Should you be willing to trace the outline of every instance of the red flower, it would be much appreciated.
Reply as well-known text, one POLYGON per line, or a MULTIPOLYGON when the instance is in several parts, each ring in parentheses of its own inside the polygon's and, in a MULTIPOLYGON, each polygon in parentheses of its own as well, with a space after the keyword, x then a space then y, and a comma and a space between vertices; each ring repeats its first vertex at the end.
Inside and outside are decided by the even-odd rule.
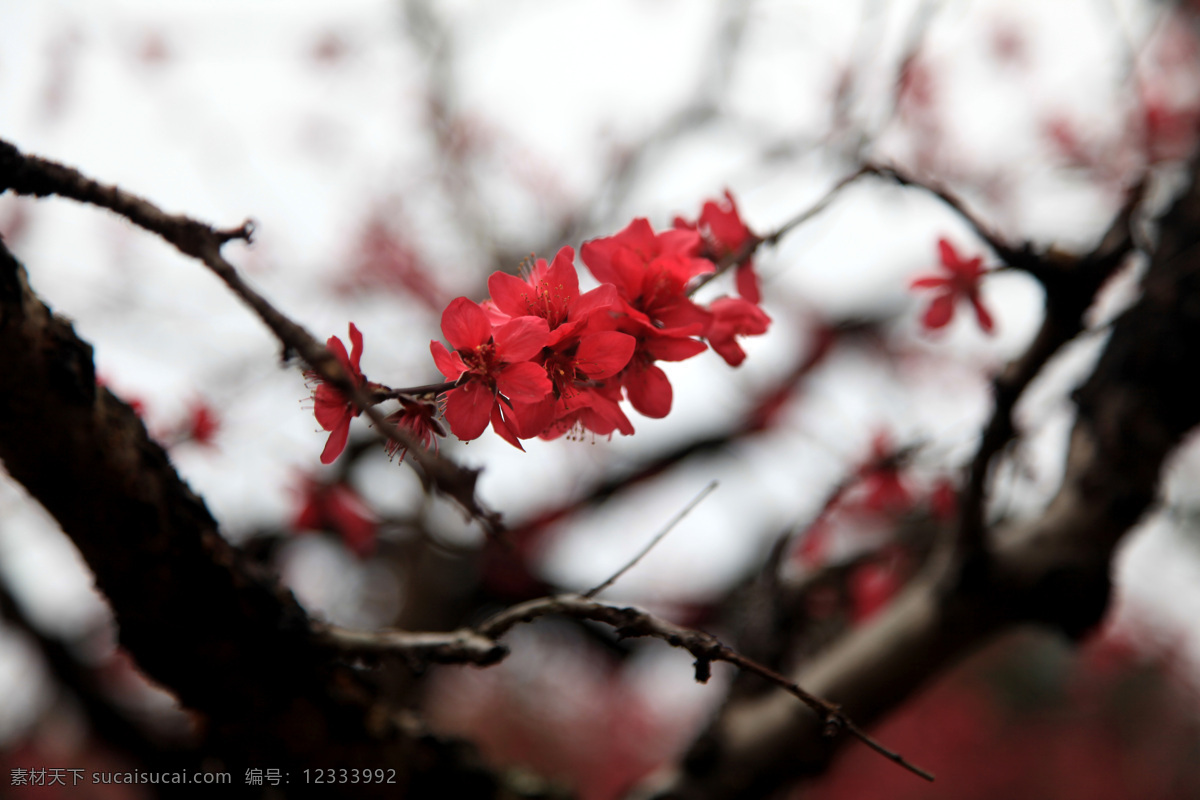
MULTIPOLYGON (((427 449, 433 449, 436 453, 438 446, 438 438, 446 435, 445 429, 437 419, 438 407, 435 401, 401 397, 402 408, 388 416, 387 420, 400 428, 404 428, 427 449)), ((408 449, 390 438, 385 445, 389 457, 395 456, 399 451, 399 461, 403 461, 408 449)))
MULTIPOLYGON (((704 243, 704 255, 714 261, 739 253, 747 243, 759 239, 742 220, 732 194, 727 189, 724 193, 726 204, 722 205, 713 200, 705 201, 697 223, 690 223, 677 217, 674 227, 698 230, 702 234, 704 243)), ((735 280, 739 295, 752 303, 759 304, 761 300, 758 278, 753 267, 753 259, 748 255, 737 267, 735 280)))
POLYGON ((867 462, 859 468, 859 475, 864 491, 862 507, 871 512, 892 513, 903 513, 913 505, 913 497, 902 479, 898 463, 897 454, 886 433, 880 433, 873 438, 871 455, 867 462))
POLYGON ((969 300, 973 306, 980 326, 986 332, 991 333, 994 327, 993 318, 980 299, 980 283, 985 272, 982 268, 982 256, 964 260, 947 240, 943 238, 938 241, 941 264, 948 274, 944 276, 926 276, 914 280, 910 286, 915 289, 928 288, 939 290, 923 316, 923 325, 930 330, 945 327, 953 318, 957 302, 960 298, 969 300))
POLYGON ((546 320, 549 330, 553 331, 567 321, 571 305, 579 300, 579 290, 578 277, 573 263, 574 251, 569 247, 562 247, 549 266, 544 259, 538 259, 525 280, 503 272, 494 272, 487 282, 495 307, 510 317, 531 316, 541 317, 546 320))
POLYGON ((431 310, 443 307, 447 296, 433 277, 432 272, 408 239, 389 225, 387 218, 395 215, 386 209, 378 209, 368 220, 360 234, 354 263, 347 275, 336 285, 336 290, 348 293, 360 293, 392 290, 410 295, 431 310))
MULTIPOLYGON (((546 321, 550 333, 545 346, 556 347, 561 342, 576 336, 594 315, 604 313, 611 319, 623 313, 622 304, 614 286, 606 283, 580 296, 578 278, 574 263, 574 250, 569 247, 562 247, 549 266, 543 258, 536 261, 525 280, 502 272, 494 272, 487 283, 492 296, 491 304, 504 319, 523 316, 540 317, 546 321)), ((491 317, 494 325, 499 316, 494 313, 491 317)))
POLYGON ((324 484, 311 478, 305 478, 301 496, 301 507, 292 524, 295 531, 325 530, 338 534, 349 549, 362 558, 374 552, 378 522, 375 515, 353 488, 344 483, 324 484))
POLYGON ((594 387, 589 386, 579 389, 567 397, 561 399, 554 405, 554 413, 539 435, 542 439, 551 440, 567 434, 589 431, 596 435, 609 436, 616 430, 627 436, 635 433, 632 424, 619 406, 620 387, 612 382, 606 382, 594 387))
POLYGON ((523 438, 538 436, 549 439, 556 438, 578 426, 601 435, 610 435, 615 429, 627 436, 634 432, 633 426, 619 406, 620 385, 608 380, 626 368, 637 344, 633 337, 619 331, 605 330, 589 331, 559 341, 543 354, 543 364, 552 384, 552 393, 539 403, 526 405, 514 404, 514 410, 520 418, 519 435, 523 438))
POLYGON ((709 306, 713 318, 704 336, 712 347, 731 366, 737 366, 745 359, 745 353, 737 342, 735 337, 741 335, 760 335, 766 332, 770 322, 770 317, 756 305, 746 299, 724 297, 716 300, 709 306))
POLYGON ((627 330, 636 337, 636 347, 621 379, 631 404, 639 413, 651 418, 663 418, 669 413, 673 403, 673 391, 665 372, 653 363, 658 360, 669 361, 683 361, 707 349, 704 343, 685 334, 679 329, 658 329, 646 324, 636 323, 627 330))
MULTIPOLYGON (((351 400, 347 398, 337 389, 321 381, 314 394, 315 405, 314 412, 318 422, 324 430, 331 432, 321 456, 321 463, 330 464, 341 454, 347 444, 351 420, 360 413, 351 400)), ((345 374, 358 388, 364 385, 365 379, 359 366, 363 348, 363 336, 354 324, 349 323, 349 334, 353 349, 348 357, 344 344, 335 335, 327 340, 326 347, 337 359, 345 374)), ((308 377, 322 380, 313 371, 307 371, 308 377)))
POLYGON ((210 406, 202 400, 194 402, 190 410, 186 437, 203 446, 213 446, 215 436, 220 426, 219 420, 210 406))
POLYGON ((695 231, 681 229, 669 230, 655 235, 647 219, 637 218, 616 235, 587 242, 581 248, 582 258, 594 276, 603 283, 613 283, 619 296, 630 305, 630 315, 663 327, 706 326, 709 321, 708 313, 689 299, 686 293, 687 284, 696 276, 714 269, 712 262, 699 256, 702 245, 701 236, 695 231))
POLYGON ((431 352, 436 364, 445 377, 459 384, 446 395, 445 417, 455 435, 465 441, 478 438, 491 420, 496 433, 516 445, 514 432, 501 407, 502 403, 538 403, 551 391, 552 386, 545 369, 528 360, 540 353, 548 338, 548 326, 543 318, 523 315, 494 326, 483 308, 465 297, 459 297, 449 304, 442 316, 442 332, 455 350, 452 354, 441 342, 431 341, 431 352))

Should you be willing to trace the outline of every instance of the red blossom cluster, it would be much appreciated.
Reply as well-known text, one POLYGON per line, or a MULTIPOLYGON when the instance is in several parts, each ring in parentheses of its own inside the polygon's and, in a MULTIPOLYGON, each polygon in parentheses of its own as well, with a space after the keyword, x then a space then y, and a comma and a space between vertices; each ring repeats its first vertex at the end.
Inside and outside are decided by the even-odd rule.
MULTIPOLYGON (((431 341, 431 357, 449 384, 410 398, 390 419, 426 446, 436 446, 437 436, 445 435, 436 417, 440 397, 448 429, 464 442, 479 437, 488 426, 520 450, 522 438, 554 439, 565 434, 629 435, 635 431, 620 404, 625 400, 647 418, 666 417, 673 404, 672 386, 657 361, 683 361, 711 347, 734 367, 746 358, 737 337, 765 334, 771 319, 759 308, 760 292, 750 255, 760 240, 741 220, 732 196, 726 193, 726 203, 707 202, 696 222, 677 219, 674 228, 656 233, 646 219, 636 219, 616 235, 585 242, 580 257, 600 285, 582 293, 573 248, 563 247, 550 263, 537 258, 521 277, 497 271, 488 279, 489 298, 480 303, 462 296, 450 302, 442 314, 441 327, 446 342, 431 341), (736 263, 738 297, 721 297, 704 307, 690 298, 698 283, 718 270, 718 263, 736 263)), ((360 411, 338 390, 322 382, 315 391, 315 414, 322 427, 331 432, 321 460, 330 464, 345 447, 350 421, 360 411)), ((359 365, 362 349, 362 334, 351 324, 352 355, 336 336, 327 344, 348 377, 358 386, 367 386, 359 365)))

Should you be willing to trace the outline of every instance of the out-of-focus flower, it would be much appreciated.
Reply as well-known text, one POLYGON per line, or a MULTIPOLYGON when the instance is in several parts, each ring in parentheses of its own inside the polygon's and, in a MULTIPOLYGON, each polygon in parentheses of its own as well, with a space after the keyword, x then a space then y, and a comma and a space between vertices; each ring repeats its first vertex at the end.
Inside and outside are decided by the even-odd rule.
POLYGON ((982 257, 964 259, 944 237, 938 241, 941 265, 946 275, 918 277, 910 286, 915 289, 937 289, 936 293, 922 318, 923 325, 930 330, 942 328, 952 321, 959 298, 968 300, 972 305, 981 328, 990 334, 994 328, 993 318, 981 300, 980 289, 982 278, 986 273, 982 266, 982 257))
POLYGON ((305 476, 301 490, 299 510, 293 520, 293 528, 297 531, 327 531, 337 534, 351 551, 360 557, 365 557, 374 552, 378 527, 378 518, 355 490, 345 483, 327 484, 305 476))

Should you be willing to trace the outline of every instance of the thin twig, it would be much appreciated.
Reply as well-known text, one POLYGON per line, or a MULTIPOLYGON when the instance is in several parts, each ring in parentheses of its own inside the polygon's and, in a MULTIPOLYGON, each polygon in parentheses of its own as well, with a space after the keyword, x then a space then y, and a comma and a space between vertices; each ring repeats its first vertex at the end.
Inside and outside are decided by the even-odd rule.
MULTIPOLYGON (((1144 181, 1131 189, 1125 203, 1096 247, 1084 257, 1071 257, 1053 250, 1037 253, 1027 241, 1017 246, 1008 242, 974 214, 958 196, 944 186, 914 177, 894 166, 869 164, 843 182, 868 174, 891 180, 902 186, 920 189, 940 199, 969 225, 1008 266, 1027 271, 1046 288, 1046 310, 1040 330, 1026 352, 1012 362, 993 380, 994 408, 968 472, 962 496, 956 537, 961 556, 976 569, 986 560, 984 508, 987 477, 996 454, 1016 435, 1012 414, 1023 392, 1054 354, 1083 330, 1084 316, 1099 289, 1135 247, 1132 221, 1145 189, 1144 181)), ((968 568, 960 578, 968 580, 975 571, 968 568)))
POLYGON ((763 238, 763 243, 774 246, 784 236, 795 228, 811 219, 826 209, 845 188, 871 171, 866 167, 860 167, 858 170, 844 177, 831 187, 821 199, 807 209, 786 222, 769 235, 763 238))
POLYGON ((961 201, 946 189, 922 183, 887 168, 881 174, 935 194, 964 217, 1005 261, 1028 272, 1042 283, 1046 291, 1044 318, 1037 334, 1025 352, 1011 362, 993 379, 993 410, 969 468, 961 499, 956 538, 960 556, 968 566, 959 579, 969 580, 977 576, 987 557, 984 511, 987 479, 996 456, 1016 434, 1012 412, 1026 389, 1054 355, 1084 329, 1084 317, 1100 288, 1136 247, 1132 224, 1145 190, 1144 182, 1134 187, 1098 244, 1085 256, 1073 257, 1051 250, 1045 255, 1036 253, 1028 244, 1016 249, 997 238, 967 212, 961 201))
POLYGON ((892 181, 902 186, 920 189, 936 197, 962 218, 980 238, 984 240, 1000 259, 1009 266, 1033 272, 1041 264, 1042 258, 1034 253, 1029 243, 1013 246, 970 210, 962 199, 947 188, 933 181, 920 179, 893 165, 868 163, 861 169, 861 174, 868 174, 892 181))
POLYGON ((889 749, 868 734, 843 713, 838 705, 824 700, 810 693, 778 672, 740 655, 728 647, 721 645, 721 655, 713 659, 728 662, 744 670, 758 675, 778 685, 813 709, 825 721, 827 737, 836 735, 838 728, 843 728, 853 736, 872 749, 905 769, 930 782, 936 780, 934 775, 909 761, 898 753, 889 749))
POLYGON ((627 490, 654 478, 693 458, 718 452, 743 438, 762 433, 771 424, 762 410, 799 391, 799 387, 827 357, 842 334, 855 329, 851 323, 817 325, 813 346, 779 381, 753 399, 748 413, 732 427, 685 443, 640 462, 624 473, 599 481, 572 499, 552 507, 508 528, 509 535, 517 537, 561 521, 585 508, 598 506, 627 490))
POLYGON ((872 174, 868 167, 862 167, 854 172, 842 178, 812 205, 786 222, 771 233, 762 237, 751 235, 737 250, 727 254, 716 263, 714 270, 701 276, 691 284, 687 294, 693 294, 732 267, 741 264, 754 255, 762 244, 773 246, 785 235, 825 210, 845 187, 867 174, 872 174))
POLYGON ((329 626, 318 629, 317 636, 324 644, 347 655, 397 655, 416 661, 443 663, 463 663, 487 666, 504 658, 508 651, 496 641, 518 625, 551 615, 602 623, 611 626, 621 638, 650 637, 688 651, 695 659, 695 678, 701 684, 710 679, 712 662, 725 662, 758 675, 782 688, 805 704, 823 720, 828 735, 834 735, 842 729, 903 768, 929 781, 935 777, 882 745, 850 720, 837 705, 810 693, 783 675, 737 652, 709 633, 680 626, 636 608, 613 606, 581 595, 561 595, 532 600, 501 611, 473 628, 443 633, 414 633, 398 631, 360 632, 329 626))
POLYGON ((593 598, 605 589, 611 586, 622 576, 637 564, 680 522, 701 502, 718 487, 718 482, 714 480, 709 484, 664 526, 636 556, 604 581, 581 595, 586 598, 593 598))

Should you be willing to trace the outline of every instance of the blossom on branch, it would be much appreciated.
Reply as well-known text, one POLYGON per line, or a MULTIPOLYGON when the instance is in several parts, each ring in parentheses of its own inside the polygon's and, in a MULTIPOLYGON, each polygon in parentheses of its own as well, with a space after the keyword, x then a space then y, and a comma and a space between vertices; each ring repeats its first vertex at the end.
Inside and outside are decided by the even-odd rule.
MULTIPOLYGON (((435 401, 418 398, 410 398, 401 396, 400 400, 402 408, 388 416, 386 420, 401 429, 405 430, 423 446, 436 452, 438 448, 438 438, 446 436, 446 432, 442 424, 437 420, 438 405, 435 401)), ((399 453, 399 461, 404 461, 408 448, 389 438, 385 446, 389 459, 399 453)))
POLYGON ((643 415, 652 418, 661 418, 667 416, 673 404, 673 390, 665 373, 653 363, 658 360, 669 361, 683 361, 704 351, 707 347, 704 342, 686 335, 686 329, 658 329, 646 324, 636 323, 626 330, 635 337, 636 345, 628 365, 622 375, 622 383, 634 408, 643 415))
MULTIPOLYGON (((703 204, 701 214, 695 223, 677 217, 674 222, 674 228, 696 230, 701 234, 703 243, 702 254, 714 262, 740 253, 742 249, 760 241, 758 236, 751 231, 741 218, 735 201, 730 191, 725 190, 725 204, 710 199, 703 204)), ((761 303, 761 294, 758 277, 754 270, 753 258, 748 252, 736 267, 735 283, 740 296, 753 304, 761 303)))
MULTIPOLYGON (((542 258, 523 263, 521 276, 496 271, 488 280, 490 296, 479 303, 462 296, 448 303, 440 324, 446 343, 431 340, 430 354, 448 384, 405 391, 367 382, 359 369, 363 337, 351 324, 352 356, 335 336, 327 344, 352 382, 371 391, 373 399, 400 398, 402 407, 387 417, 426 447, 434 448, 445 431, 437 419, 439 408, 450 431, 465 442, 479 437, 489 424, 500 437, 522 450, 521 439, 635 432, 621 404, 626 400, 645 417, 664 418, 673 405, 673 389, 658 361, 683 361, 711 347, 735 367, 746 357, 736 338, 765 333, 771 320, 758 306, 759 290, 747 256, 759 238, 741 221, 733 196, 725 192, 725 203, 707 201, 696 224, 679 221, 674 229, 656 233, 646 219, 636 219, 617 234, 588 241, 582 247, 582 259, 601 285, 581 293, 572 247, 562 247, 550 263, 542 258), (744 255, 737 281, 740 298, 721 297, 705 308, 690 296, 718 268, 714 261, 744 255)), ((321 459, 328 464, 345 448, 350 422, 360 411, 338 390, 322 382, 315 393, 317 419, 331 435, 321 459)), ((386 445, 391 456, 406 449, 395 442, 386 445)))
POLYGON ((442 332, 454 349, 452 353, 439 341, 431 341, 431 353, 436 365, 446 378, 458 384, 446 394, 445 417, 455 435, 466 442, 479 437, 491 421, 497 433, 518 447, 513 423, 502 410, 502 404, 537 403, 546 397, 552 386, 544 368, 529 360, 540 352, 549 337, 547 322, 538 316, 519 316, 495 326, 479 304, 460 296, 451 302, 442 315, 442 332))
POLYGON ((571 314, 572 305, 577 308, 580 301, 578 277, 573 261, 575 252, 569 247, 562 247, 549 266, 544 259, 536 259, 525 279, 499 271, 492 274, 487 282, 495 309, 510 317, 535 316, 546 320, 548 331, 554 331, 566 323, 571 314))
POLYGON ((608 435, 618 430, 625 435, 631 435, 635 430, 619 406, 620 394, 619 384, 606 382, 628 365, 636 345, 634 338, 618 331, 605 330, 595 331, 589 330, 560 341, 545 353, 544 365, 553 385, 553 392, 537 409, 530 409, 528 434, 550 439, 560 436, 578 427, 599 435, 608 435))
POLYGON ((736 340, 736 336, 760 335, 766 332, 771 318, 755 304, 743 298, 735 298, 723 297, 716 300, 710 305, 713 320, 704 334, 713 349, 731 366, 737 366, 741 364, 746 355, 736 340))
MULTIPOLYGON (((325 382, 314 371, 306 371, 308 378, 321 381, 314 393, 314 412, 318 422, 324 430, 331 432, 321 456, 321 463, 330 464, 342 453, 347 443, 351 420, 361 412, 341 391, 325 382)), ((363 349, 363 336, 354 324, 349 323, 349 335, 352 345, 351 353, 347 355, 346 347, 337 336, 327 339, 326 348, 337 360, 345 375, 355 386, 362 387, 366 382, 360 368, 360 361, 363 349)))
POLYGON ((942 328, 952 320, 959 300, 966 299, 972 304, 980 326, 987 334, 994 330, 993 318, 983 303, 980 294, 981 281, 986 272, 982 267, 982 256, 964 260, 945 237, 938 240, 941 265, 947 274, 938 276, 926 276, 915 279, 911 284, 912 289, 937 289, 936 293, 922 318, 925 329, 933 330, 942 328))
POLYGON ((306 476, 300 491, 300 508, 292 523, 293 529, 298 532, 311 531, 327 531, 337 534, 345 545, 360 558, 364 558, 375 551, 378 520, 375 514, 355 490, 345 483, 326 484, 306 476))
POLYGON ((581 249, 582 259, 597 280, 614 285, 618 295, 628 306, 625 313, 660 327, 676 327, 697 326, 697 332, 709 323, 709 313, 688 298, 687 288, 690 281, 699 275, 714 271, 716 265, 700 256, 702 244, 700 235, 695 231, 678 229, 655 234, 647 219, 637 218, 616 235, 585 242, 581 249))

